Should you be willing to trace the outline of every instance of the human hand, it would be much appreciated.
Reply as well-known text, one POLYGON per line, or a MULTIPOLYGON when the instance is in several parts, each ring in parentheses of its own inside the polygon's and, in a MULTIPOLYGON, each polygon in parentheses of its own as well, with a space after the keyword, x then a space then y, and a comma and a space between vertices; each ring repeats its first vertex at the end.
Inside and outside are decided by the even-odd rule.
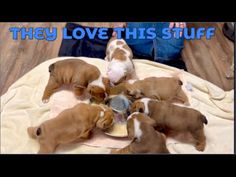
MULTIPOLYGON (((186 23, 184 22, 170 22, 169 27, 170 29, 174 27, 179 28, 185 28, 186 27, 186 23)), ((180 34, 180 38, 181 37, 183 33, 181 30, 180 34)))
MULTIPOLYGON (((112 27, 115 28, 121 28, 126 27, 127 23, 126 25, 126 22, 116 22, 114 23, 113 23, 112 27)), ((112 34, 113 37, 116 36, 116 32, 114 30, 112 34)))

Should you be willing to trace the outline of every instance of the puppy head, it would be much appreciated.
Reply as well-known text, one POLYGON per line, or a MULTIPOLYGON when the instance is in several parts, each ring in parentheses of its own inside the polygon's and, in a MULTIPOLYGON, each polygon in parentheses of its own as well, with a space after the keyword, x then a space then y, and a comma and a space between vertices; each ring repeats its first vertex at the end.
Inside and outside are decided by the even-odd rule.
POLYGON ((140 92, 142 91, 138 89, 132 84, 127 83, 126 86, 126 94, 133 97, 134 99, 138 99, 143 97, 144 96, 142 92, 140 92))
POLYGON ((101 128, 99 129, 106 130, 108 128, 110 128, 113 124, 114 118, 114 114, 111 108, 106 107, 105 110, 100 112, 99 118, 96 124, 96 127, 101 128))
POLYGON ((134 122, 135 120, 139 122, 141 124, 146 124, 151 126, 154 127, 156 126, 156 122, 148 116, 142 113, 136 112, 132 113, 127 119, 127 127, 128 137, 131 138, 135 138, 137 135, 137 130, 134 129, 138 127, 135 127, 134 122))
POLYGON ((137 112, 144 113, 148 115, 149 113, 149 102, 152 101, 157 101, 149 98, 143 98, 141 99, 137 100, 133 102, 129 108, 129 110, 132 114, 132 112, 137 112))
POLYGON ((138 114, 137 115, 137 120, 141 121, 140 122, 151 126, 154 127, 156 126, 156 121, 152 119, 148 116, 146 114, 140 113, 138 114))
POLYGON ((113 43, 113 41, 117 40, 117 37, 116 36, 112 36, 109 40, 107 44, 107 49, 113 49, 111 48, 114 44, 113 43))
POLYGON ((98 79, 89 84, 87 88, 87 92, 91 95, 91 99, 98 103, 99 103, 103 102, 108 95, 108 94, 110 90, 110 80, 107 78, 103 77, 99 77, 98 79))
POLYGON ((106 61, 110 61, 111 59, 111 52, 114 50, 115 46, 113 43, 114 43, 117 38, 114 36, 112 37, 111 37, 107 44, 106 51, 106 55, 105 59, 106 61))
POLYGON ((40 127, 28 127, 27 131, 29 136, 34 139, 35 139, 41 136, 42 134, 42 128, 40 127))
POLYGON ((88 93, 91 95, 91 99, 96 102, 99 103, 103 101, 105 99, 106 95, 105 90, 102 88, 98 86, 94 85, 89 85, 87 88, 88 93))
POLYGON ((137 101, 134 101, 131 105, 129 109, 130 113, 137 112, 144 113, 145 111, 145 107, 144 103, 139 100, 135 100, 137 101))

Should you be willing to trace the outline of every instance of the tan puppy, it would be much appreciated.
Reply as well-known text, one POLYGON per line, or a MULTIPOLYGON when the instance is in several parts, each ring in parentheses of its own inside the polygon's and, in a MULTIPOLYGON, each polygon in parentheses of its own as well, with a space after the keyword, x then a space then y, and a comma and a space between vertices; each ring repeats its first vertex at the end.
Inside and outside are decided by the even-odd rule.
POLYGON ((125 95, 133 97, 133 100, 141 98, 146 97, 154 99, 163 100, 174 102, 178 102, 183 103, 187 105, 189 104, 188 98, 184 92, 181 87, 182 83, 178 78, 174 77, 170 78, 171 77, 149 77, 142 80, 137 80, 132 83, 126 82, 128 83, 122 83, 114 87, 110 88, 110 94, 115 94, 124 93, 125 95))
POLYGON ((48 102, 51 95, 60 87, 64 84, 72 84, 74 93, 82 99, 82 95, 84 95, 85 91, 89 92, 95 101, 100 102, 104 100, 107 95, 107 92, 109 92, 109 80, 106 78, 102 77, 100 72, 98 68, 81 60, 75 59, 69 59, 65 60, 59 61, 49 66, 50 77, 48 83, 46 87, 43 95, 42 100, 44 103, 48 102))
POLYGON ((194 142, 196 149, 200 151, 204 151, 206 144, 206 138, 204 134, 204 124, 207 124, 208 122, 205 116, 198 111, 193 109, 175 105, 168 102, 162 101, 158 101, 147 98, 143 98, 143 99, 135 101, 131 106, 130 108, 130 112, 142 112, 149 116, 156 121, 156 126, 155 128, 159 131, 163 132, 167 135, 172 136, 172 135, 176 135, 176 133, 189 133, 194 138, 194 142))
POLYGON ((184 92, 181 87, 182 86, 182 82, 177 78, 173 77, 149 77, 142 80, 138 80, 136 81, 132 84, 128 83, 126 84, 127 94, 132 96, 136 99, 146 97, 154 99, 170 101, 183 103, 185 104, 189 104, 188 102, 188 98, 184 92))
POLYGON ((113 113, 111 109, 107 107, 103 107, 96 105, 92 105, 80 103, 73 107, 74 108, 67 109, 62 112, 56 117, 52 119, 46 121, 39 126, 35 127, 30 127, 27 129, 29 136, 38 140, 40 144, 40 149, 38 153, 53 153, 58 145, 76 142, 81 140, 88 139, 90 135, 92 130, 96 127, 100 128, 100 129, 104 130, 112 126, 114 117, 113 113))
POLYGON ((155 122, 154 120, 150 118, 146 115, 142 113, 135 112, 128 117, 127 121, 127 125, 128 137, 132 139, 132 142, 128 146, 124 148, 119 150, 114 150, 110 152, 113 153, 123 154, 131 153, 169 153, 169 152, 166 146, 166 140, 165 135, 159 132, 155 131, 154 127, 156 123, 155 122))
POLYGON ((117 84, 127 80, 136 78, 135 69, 132 59, 133 59, 133 55, 132 51, 127 44, 123 39, 117 39, 116 37, 112 37, 109 41, 107 45, 106 54, 105 60, 109 62, 108 64, 107 73, 108 77, 113 84, 117 84))

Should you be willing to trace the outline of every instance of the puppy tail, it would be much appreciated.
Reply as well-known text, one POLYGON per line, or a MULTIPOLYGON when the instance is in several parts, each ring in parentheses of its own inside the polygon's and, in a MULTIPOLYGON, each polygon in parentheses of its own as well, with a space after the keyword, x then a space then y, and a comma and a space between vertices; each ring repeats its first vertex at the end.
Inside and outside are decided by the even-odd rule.
POLYGON ((181 87, 183 84, 183 83, 179 78, 178 82, 181 87))
POLYGON ((177 80, 179 85, 182 86, 183 84, 182 79, 181 81, 182 75, 182 71, 176 71, 170 74, 170 75, 177 80))
POLYGON ((54 70, 55 66, 54 62, 53 65, 52 63, 49 67, 49 73, 50 73, 54 70))
POLYGON ((204 115, 202 115, 201 118, 202 122, 207 125, 208 123, 208 121, 204 115))
POLYGON ((42 130, 41 127, 29 127, 27 130, 28 133, 31 138, 36 139, 38 137, 42 134, 42 130))

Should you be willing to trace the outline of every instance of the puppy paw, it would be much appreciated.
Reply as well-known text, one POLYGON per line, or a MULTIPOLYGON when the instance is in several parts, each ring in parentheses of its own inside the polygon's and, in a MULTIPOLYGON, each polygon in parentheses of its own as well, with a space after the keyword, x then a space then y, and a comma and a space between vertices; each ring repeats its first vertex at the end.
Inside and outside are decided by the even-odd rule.
POLYGON ((205 145, 204 144, 200 144, 195 146, 196 150, 201 151, 203 152, 205 149, 205 145))
POLYGON ((110 154, 119 154, 118 150, 116 149, 112 149, 110 152, 110 154))
POLYGON ((184 102, 184 105, 187 106, 191 106, 189 102, 184 102))
POLYGON ((42 102, 45 104, 49 102, 49 99, 42 99, 42 102))

